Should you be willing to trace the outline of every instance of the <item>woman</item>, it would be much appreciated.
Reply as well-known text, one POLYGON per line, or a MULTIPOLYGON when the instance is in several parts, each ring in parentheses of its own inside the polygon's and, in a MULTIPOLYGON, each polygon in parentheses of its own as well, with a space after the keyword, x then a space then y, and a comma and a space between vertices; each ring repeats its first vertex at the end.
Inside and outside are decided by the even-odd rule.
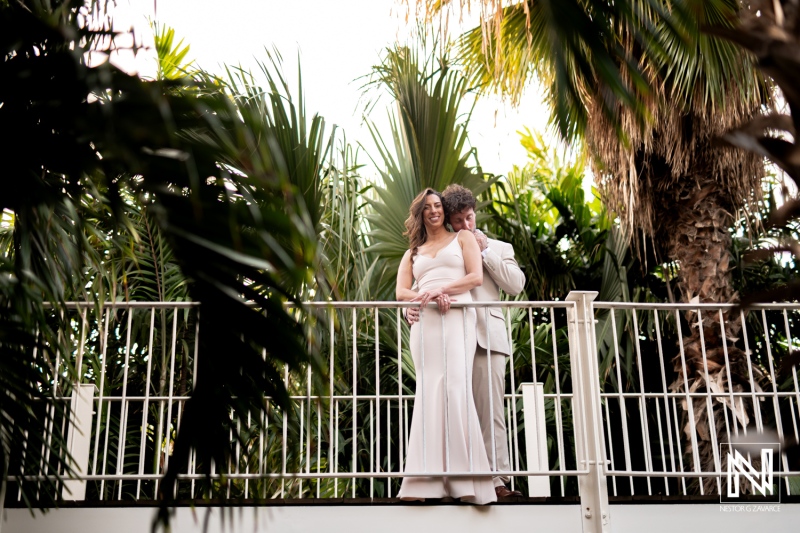
MULTIPOLYGON (((411 327, 410 345, 417 376, 415 398, 408 450, 404 471, 410 473, 489 472, 490 468, 472 395, 472 367, 476 346, 476 317, 474 309, 448 311, 452 301, 467 302, 472 301, 469 290, 482 284, 483 272, 479 247, 472 233, 468 231, 452 233, 445 228, 445 215, 441 195, 432 189, 426 189, 415 198, 411 205, 404 235, 409 238, 409 249, 404 256, 397 274, 396 296, 398 300, 419 302, 421 307, 420 320, 411 327), (424 307, 433 301, 439 309, 424 307), (418 291, 411 290, 415 279, 418 291)), ((405 477, 398 497, 405 500, 420 500, 450 496, 471 503, 484 504, 497 501, 492 476, 439 477, 405 477)))

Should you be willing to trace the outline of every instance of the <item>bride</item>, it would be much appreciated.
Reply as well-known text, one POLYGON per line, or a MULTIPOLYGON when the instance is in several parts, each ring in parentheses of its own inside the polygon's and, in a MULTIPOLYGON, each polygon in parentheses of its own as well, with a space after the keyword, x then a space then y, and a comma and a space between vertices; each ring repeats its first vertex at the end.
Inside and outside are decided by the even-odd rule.
POLYGON ((419 302, 421 307, 420 320, 411 327, 410 346, 416 372, 416 389, 408 450, 404 471, 408 473, 431 473, 431 476, 404 477, 398 497, 404 500, 420 500, 450 496, 470 503, 483 504, 497 501, 492 476, 446 476, 447 473, 489 472, 490 468, 472 394, 472 369, 476 346, 476 317, 474 309, 450 309, 451 302, 472 302, 469 290, 482 284, 483 272, 479 247, 472 233, 467 230, 453 234, 445 228, 445 215, 441 195, 429 187, 418 195, 411 204, 409 216, 405 222, 409 244, 398 271, 396 287, 397 300, 419 302), (433 301, 439 309, 424 307, 433 301), (412 289, 415 280, 418 291, 412 289))

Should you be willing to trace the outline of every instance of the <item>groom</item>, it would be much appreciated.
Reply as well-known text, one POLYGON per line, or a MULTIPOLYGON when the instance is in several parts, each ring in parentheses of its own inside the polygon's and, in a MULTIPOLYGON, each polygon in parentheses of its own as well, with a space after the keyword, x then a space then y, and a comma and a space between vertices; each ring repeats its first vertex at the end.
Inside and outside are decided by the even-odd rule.
MULTIPOLYGON (((506 364, 511 352, 502 310, 497 308, 477 308, 477 345, 473 368, 473 394, 488 458, 493 470, 510 471, 504 404, 506 364), (489 382, 491 378, 491 402, 489 382)), ((500 289, 510 296, 518 295, 524 288, 525 278, 514 257, 514 250, 510 244, 489 238, 476 228, 475 219, 476 200, 471 191, 463 186, 452 184, 442 192, 446 221, 450 223, 454 231, 467 230, 473 232, 481 250, 484 271, 483 284, 471 290, 473 301, 500 301, 500 289)), ((513 491, 506 487, 510 479, 506 476, 496 476, 494 480, 496 493, 499 498, 523 495, 518 491, 513 491)), ((413 323, 418 320, 419 310, 415 308, 407 308, 408 323, 413 323)))

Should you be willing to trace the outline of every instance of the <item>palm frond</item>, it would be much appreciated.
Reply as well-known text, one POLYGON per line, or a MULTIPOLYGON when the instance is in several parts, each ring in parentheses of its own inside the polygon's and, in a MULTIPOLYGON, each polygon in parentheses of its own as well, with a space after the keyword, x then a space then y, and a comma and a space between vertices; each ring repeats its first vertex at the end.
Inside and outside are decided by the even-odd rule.
MULTIPOLYGON (((309 280, 316 256, 316 235, 302 196, 273 157, 276 141, 255 139, 246 128, 239 111, 213 80, 149 82, 127 75, 108 63, 90 68, 82 59, 92 33, 77 21, 81 3, 69 2, 52 7, 38 2, 17 2, 0 6, 0 70, 8 81, 0 90, 0 120, 17 134, 0 148, 0 154, 7 163, 7 187, 0 200, 0 208, 14 212, 14 254, 5 261, 0 305, 4 316, 17 316, 25 338, 11 337, 13 324, 4 322, 0 340, 7 376, 21 376, 31 383, 47 383, 46 375, 35 380, 24 371, 37 338, 56 353, 60 346, 51 317, 64 316, 63 300, 72 294, 93 300, 101 297, 83 285, 101 268, 92 259, 92 239, 110 238, 106 228, 96 228, 81 202, 89 194, 113 214, 111 227, 121 234, 127 230, 124 190, 147 206, 145 215, 161 229, 193 299, 202 302, 199 350, 200 377, 186 409, 162 496, 170 500, 171 487, 193 448, 206 466, 230 453, 229 428, 231 419, 261 412, 265 393, 286 405, 287 395, 278 367, 296 367, 308 358, 302 327, 282 306, 309 280), (234 172, 226 163, 243 160, 243 172, 234 172), (43 301, 48 299, 55 307, 47 313, 43 301)), ((21 411, 46 393, 38 386, 29 386, 33 398, 4 391, 0 427, 5 457, 12 453, 14 426, 5 413, 21 411)), ((55 473, 63 472, 68 459, 64 450, 54 455, 55 473)), ((36 415, 43 424, 54 416, 45 412, 36 415)))
MULTIPOLYGON (((624 0, 613 4, 580 0, 521 1, 510 4, 485 0, 481 2, 481 26, 462 36, 459 57, 467 66, 473 80, 488 87, 493 87, 517 100, 532 77, 538 77, 547 88, 554 124, 565 139, 573 139, 584 131, 593 115, 587 104, 588 96, 598 92, 603 95, 598 108, 614 125, 619 135, 623 136, 625 123, 618 113, 619 106, 628 109, 638 125, 649 119, 646 100, 656 87, 647 64, 639 63, 637 55, 646 54, 656 59, 664 57, 666 51, 659 37, 666 32, 672 39, 686 40, 680 22, 690 19, 680 3, 667 5, 659 0, 624 0), (664 21, 659 27, 654 20, 664 21)), ((428 19, 455 1, 425 3, 425 14, 428 19)), ((469 2, 460 0, 463 9, 469 2)))
POLYGON ((388 261, 387 270, 394 272, 408 245, 402 234, 405 230, 404 222, 408 215, 408 207, 415 196, 427 186, 441 191, 450 183, 459 183, 479 195, 488 188, 490 181, 486 180, 478 164, 474 150, 468 148, 467 130, 470 113, 463 114, 461 104, 468 89, 466 77, 450 66, 446 55, 437 59, 433 54, 420 58, 428 49, 423 41, 421 49, 402 46, 387 50, 382 64, 374 68, 374 83, 386 89, 396 102, 396 112, 391 118, 391 140, 388 144, 371 125, 370 129, 377 151, 376 164, 380 170, 382 183, 375 187, 375 198, 370 200, 373 211, 367 218, 371 225, 370 235, 371 250, 388 261))
POLYGON ((150 22, 153 33, 157 58, 157 72, 156 79, 163 80, 173 80, 183 78, 192 78, 198 71, 194 66, 194 61, 186 61, 190 50, 190 44, 184 45, 184 38, 175 43, 176 34, 174 29, 155 21, 150 22))

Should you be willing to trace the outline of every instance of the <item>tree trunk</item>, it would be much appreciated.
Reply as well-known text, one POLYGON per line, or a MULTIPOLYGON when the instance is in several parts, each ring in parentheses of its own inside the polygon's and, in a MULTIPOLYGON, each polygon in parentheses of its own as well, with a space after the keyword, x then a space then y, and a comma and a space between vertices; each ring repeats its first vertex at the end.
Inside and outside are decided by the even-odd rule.
MULTIPOLYGON (((731 303, 738 300, 738 294, 733 290, 730 269, 732 239, 729 230, 734 221, 725 198, 727 192, 707 173, 684 178, 670 193, 672 199, 661 204, 670 207, 671 216, 665 216, 666 227, 662 228, 669 258, 679 263, 678 286, 682 301, 688 303, 731 303)), ((742 327, 737 312, 734 316, 728 311, 709 310, 705 311, 687 311, 684 315, 689 331, 683 325, 680 331, 684 358, 679 354, 672 360, 677 377, 670 387, 673 392, 705 393, 738 392, 749 390, 747 355, 735 345, 742 327)), ((736 399, 734 406, 726 397, 691 398, 691 407, 683 399, 685 433, 690 464, 694 465, 694 454, 692 448, 692 418, 697 441, 697 454, 701 471, 716 471, 717 459, 723 472, 727 466, 727 453, 720 453, 720 443, 729 442, 727 428, 733 433, 735 423, 740 427, 748 425, 750 410, 743 400, 736 399)), ((702 478, 704 495, 718 491, 718 477, 702 478)), ((693 167, 703 169, 702 163, 693 167)))

